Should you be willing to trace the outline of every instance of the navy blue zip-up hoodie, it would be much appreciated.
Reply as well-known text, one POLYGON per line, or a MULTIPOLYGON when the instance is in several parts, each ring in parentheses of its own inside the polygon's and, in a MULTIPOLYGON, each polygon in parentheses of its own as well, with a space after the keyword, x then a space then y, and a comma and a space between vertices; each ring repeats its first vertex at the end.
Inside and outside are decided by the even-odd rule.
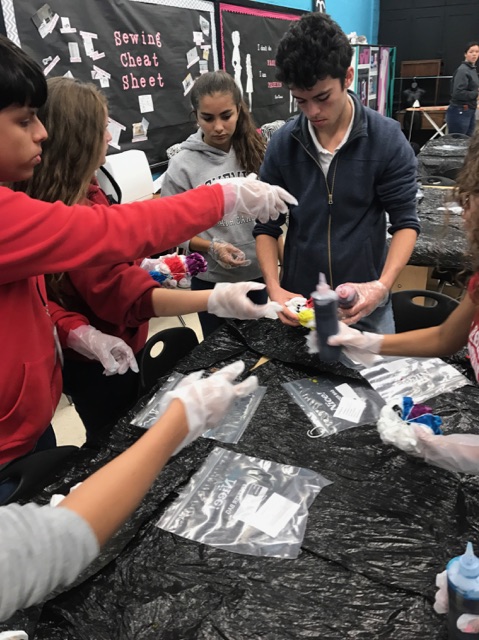
MULTIPOLYGON (((260 173, 261 180, 284 187, 298 199, 299 204, 290 208, 281 285, 284 289, 309 297, 317 284, 319 272, 323 272, 332 288, 346 281, 365 282, 378 279, 382 271, 387 253, 386 234, 386 210, 390 219, 389 233, 406 228, 420 230, 416 209, 416 158, 410 145, 401 131, 399 123, 363 106, 354 94, 348 92, 354 101, 355 111, 353 126, 348 140, 334 156, 327 175, 332 204, 328 204, 329 196, 324 175, 319 163, 317 150, 311 138, 306 117, 302 114, 290 120, 271 137, 260 173)), ((285 216, 281 216, 278 220, 255 224, 254 236, 265 234, 277 238, 282 232, 281 225, 285 223, 285 216)))

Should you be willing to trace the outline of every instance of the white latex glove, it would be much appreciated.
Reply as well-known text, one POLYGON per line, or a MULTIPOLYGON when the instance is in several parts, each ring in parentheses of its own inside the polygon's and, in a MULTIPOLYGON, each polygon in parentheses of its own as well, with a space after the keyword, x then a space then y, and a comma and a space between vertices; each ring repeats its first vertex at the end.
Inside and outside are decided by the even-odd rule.
POLYGON ((83 325, 69 332, 67 339, 67 346, 75 351, 88 358, 100 361, 105 368, 104 375, 108 376, 116 374, 124 374, 129 368, 136 373, 140 372, 132 349, 120 338, 103 333, 90 325, 83 325))
MULTIPOLYGON (((341 346, 344 354, 350 358, 353 362, 361 364, 367 367, 377 363, 381 358, 378 354, 380 350, 384 335, 365 332, 361 332, 344 324, 343 322, 339 322, 339 333, 329 337, 328 342, 331 346, 341 346)), ((307 349, 310 354, 319 353, 319 345, 316 331, 313 329, 306 338, 307 349)))
POLYGON ((162 258, 146 258, 141 262, 140 267, 141 268, 148 272, 153 271, 154 271, 160 262, 162 258))
POLYGON ((222 267, 227 269, 244 266, 248 266, 251 264, 251 260, 247 260, 244 252, 239 249, 232 244, 213 239, 208 249, 208 252, 222 267))
POLYGON ((362 332, 349 326, 343 322, 339 322, 339 333, 329 338, 327 343, 333 346, 342 346, 344 351, 349 358, 366 366, 371 366, 380 360, 379 354, 384 337, 383 335, 369 332, 362 332))
POLYGON ((265 224, 269 219, 276 220, 280 214, 288 213, 288 204, 297 205, 298 201, 283 188, 260 181, 256 179, 256 174, 251 174, 244 178, 235 178, 220 180, 214 183, 222 185, 225 204, 225 218, 232 218, 240 214, 246 217, 256 219, 265 224))
POLYGON ((173 454, 177 454, 180 450, 199 437, 206 431, 217 426, 237 398, 247 396, 257 389, 258 381, 256 376, 251 376, 239 384, 233 384, 235 378, 243 372, 245 367, 244 362, 238 361, 225 367, 206 378, 201 379, 203 371, 193 373, 184 378, 173 390, 166 393, 163 397, 160 404, 160 416, 164 412, 172 400, 177 398, 183 403, 186 414, 189 433, 173 454))
POLYGON ((279 303, 273 302, 269 302, 263 305, 258 305, 252 302, 246 295, 249 291, 260 290, 266 288, 265 284, 254 282, 241 282, 237 283, 217 283, 214 288, 208 300, 207 311, 219 317, 234 318, 242 320, 251 319, 258 319, 267 315, 271 317, 283 308, 279 303))
POLYGON ((447 577, 447 570, 444 571, 436 575, 436 586, 439 588, 435 595, 435 602, 433 606, 436 613, 440 614, 444 614, 448 612, 448 604, 447 577))
POLYGON ((349 309, 340 309, 341 319, 348 325, 357 323, 363 317, 370 315, 376 308, 385 304, 388 298, 389 292, 385 285, 378 280, 374 281, 361 283, 353 283, 349 282, 344 284, 350 285, 354 287, 358 293, 358 299, 355 305, 349 309))
POLYGON ((479 435, 473 434, 464 434, 436 435, 430 430, 424 430, 417 424, 412 426, 417 439, 417 444, 419 451, 418 455, 430 464, 455 472, 469 473, 479 475, 479 435))

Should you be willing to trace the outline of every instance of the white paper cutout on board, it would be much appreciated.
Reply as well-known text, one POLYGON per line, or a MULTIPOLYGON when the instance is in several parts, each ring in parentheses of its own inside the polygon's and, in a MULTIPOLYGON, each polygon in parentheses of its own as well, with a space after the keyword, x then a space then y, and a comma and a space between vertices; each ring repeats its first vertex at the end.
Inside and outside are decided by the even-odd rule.
POLYGON ((95 50, 92 54, 91 57, 94 61, 105 57, 105 53, 103 52, 99 52, 95 50))
POLYGON ((71 28, 70 19, 67 17, 61 17, 62 28, 61 26, 60 31, 60 32, 64 34, 69 33, 76 33, 77 29, 72 27, 71 28))
POLYGON ((59 56, 55 56, 55 57, 52 61, 44 70, 44 75, 47 76, 50 72, 56 65, 60 60, 60 58, 59 56))
POLYGON ((199 65, 199 70, 200 74, 203 74, 208 72, 208 61, 204 60, 200 60, 199 65))
POLYGON ((187 59, 187 68, 189 68, 194 64, 199 61, 199 57, 198 52, 196 46, 188 51, 186 55, 187 59))
POLYGON ((113 147, 119 150, 121 149, 119 143, 119 139, 122 131, 126 131, 126 127, 120 123, 116 121, 111 118, 108 118, 108 126, 107 128, 112 138, 108 144, 113 147))
POLYGON ((150 123, 149 122, 146 118, 143 118, 141 122, 142 125, 145 131, 145 133, 147 133, 149 126, 150 123))
POLYGON ((70 62, 82 62, 81 58, 80 51, 78 43, 74 42, 69 42, 68 45, 70 56, 70 62))
POLYGON ((210 51, 209 49, 205 49, 203 52, 203 59, 206 61, 210 60, 209 59, 209 55, 210 51))
POLYGON ((74 79, 74 77, 73 73, 69 70, 62 76, 64 77, 71 78, 69 79, 74 79))
POLYGON ((204 37, 202 32, 201 31, 197 32, 198 31, 193 31, 193 42, 198 46, 202 44, 204 40, 204 37))
POLYGON ((109 88, 110 84, 109 80, 108 78, 104 76, 100 76, 99 79, 101 89, 102 88, 109 88))
POLYGON ((137 123, 133 123, 132 126, 132 142, 138 142, 147 140, 147 132, 144 127, 143 122, 139 122, 137 123))
POLYGON ((93 65, 93 68, 92 75, 95 79, 99 79, 101 77, 105 77, 109 79, 111 79, 111 74, 106 71, 95 65, 93 65), (93 74, 94 72, 95 74, 94 76, 93 74))
POLYGON ((200 27, 204 35, 208 38, 210 34, 210 24, 208 20, 202 16, 200 15, 199 21, 200 23, 200 27))
POLYGON ((189 92, 193 86, 194 82, 194 81, 190 73, 189 73, 182 82, 183 87, 184 91, 184 96, 186 96, 189 92))
POLYGON ((139 106, 140 112, 143 113, 153 112, 154 111, 154 107, 151 93, 146 95, 144 95, 138 96, 139 106))

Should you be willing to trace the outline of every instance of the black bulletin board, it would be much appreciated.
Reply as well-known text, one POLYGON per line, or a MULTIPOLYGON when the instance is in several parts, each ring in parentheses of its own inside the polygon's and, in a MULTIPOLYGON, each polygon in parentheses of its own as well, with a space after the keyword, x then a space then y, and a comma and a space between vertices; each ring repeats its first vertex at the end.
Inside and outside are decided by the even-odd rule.
POLYGON ((111 0, 107 2, 94 0, 0 0, 0 6, 7 36, 22 47, 42 66, 47 77, 71 74, 80 80, 94 82, 108 98, 114 136, 109 153, 135 148, 145 151, 151 166, 166 159, 166 149, 173 144, 184 140, 194 129, 190 115, 189 90, 201 71, 211 71, 218 68, 214 3, 203 0, 111 0))
POLYGON ((274 64, 277 44, 290 25, 291 21, 300 19, 300 14, 259 10, 255 8, 224 4, 220 4, 220 30, 222 61, 222 67, 232 75, 242 89, 244 99, 252 112, 257 126, 278 119, 286 120, 298 111, 287 87, 276 81, 274 64))

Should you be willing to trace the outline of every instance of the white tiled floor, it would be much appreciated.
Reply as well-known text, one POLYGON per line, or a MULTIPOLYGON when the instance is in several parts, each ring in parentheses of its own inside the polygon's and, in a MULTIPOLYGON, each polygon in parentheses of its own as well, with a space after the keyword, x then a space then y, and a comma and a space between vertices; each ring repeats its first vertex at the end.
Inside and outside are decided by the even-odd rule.
MULTIPOLYGON (((68 401, 63 394, 61 400, 53 419, 53 425, 59 445, 68 444, 72 444, 80 446, 85 440, 85 433, 83 425, 73 406, 69 405, 68 401)), ((181 326, 180 320, 176 317, 168 318, 155 318, 150 321, 149 332, 149 336, 163 329, 176 326, 181 326)), ((191 327, 197 334, 199 342, 203 339, 202 333, 197 314, 188 314, 183 317, 187 326, 191 327)))

